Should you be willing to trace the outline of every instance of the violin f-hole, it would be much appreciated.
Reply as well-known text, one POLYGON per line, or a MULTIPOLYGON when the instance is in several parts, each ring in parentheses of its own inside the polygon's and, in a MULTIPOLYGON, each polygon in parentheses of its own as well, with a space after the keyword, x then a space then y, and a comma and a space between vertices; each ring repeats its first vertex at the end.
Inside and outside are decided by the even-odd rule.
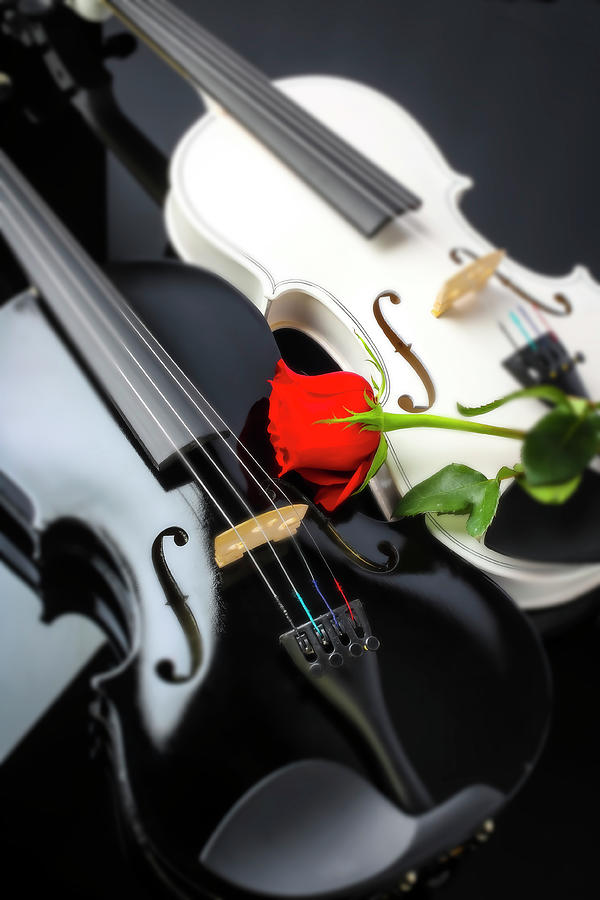
POLYGON ((426 368, 417 355, 412 350, 412 345, 404 342, 386 320, 380 306, 381 298, 389 298, 393 304, 400 304, 401 300, 400 296, 392 291, 384 291, 377 296, 373 305, 373 310, 376 321, 394 348, 406 361, 416 373, 426 390, 428 402, 426 406, 416 406, 412 398, 406 394, 399 396, 397 402, 399 407, 407 413, 420 413, 428 411, 434 404, 436 397, 435 389, 431 378, 426 368))
MULTIPOLYGON (((535 307, 551 315, 558 316, 566 316, 571 314, 572 310, 572 305, 569 299, 563 293, 554 293, 553 298, 562 308, 554 308, 539 300, 519 286, 500 271, 496 270, 492 276, 498 279, 502 285, 510 290, 523 300, 535 307)), ((461 257, 465 256, 473 260, 478 258, 477 254, 466 248, 453 248, 450 252, 450 256, 453 261, 460 265, 465 265, 465 260, 461 257)))
POLYGON ((194 616, 187 603, 187 597, 181 590, 170 570, 164 554, 164 539, 171 536, 176 546, 181 547, 188 543, 189 536, 182 528, 175 526, 163 530, 155 539, 152 546, 152 560, 156 574, 166 597, 167 606, 171 607, 180 625, 186 639, 190 654, 190 672, 184 675, 176 673, 173 661, 168 659, 163 659, 157 662, 155 669, 160 678, 167 682, 175 684, 189 681, 200 667, 202 655, 202 646, 200 632, 194 616))

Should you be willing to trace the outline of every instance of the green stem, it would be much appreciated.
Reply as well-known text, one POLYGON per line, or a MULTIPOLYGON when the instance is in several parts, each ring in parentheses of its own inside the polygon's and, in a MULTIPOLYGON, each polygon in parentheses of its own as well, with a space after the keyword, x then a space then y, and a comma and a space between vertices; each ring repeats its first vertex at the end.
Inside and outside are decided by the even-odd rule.
POLYGON ((427 414, 406 414, 384 413, 379 405, 372 409, 361 413, 355 413, 347 417, 319 421, 327 424, 338 423, 347 423, 362 424, 370 430, 385 432, 407 428, 436 428, 505 437, 521 440, 525 438, 526 432, 520 430, 484 424, 458 419, 427 414))
POLYGON ((383 432, 405 428, 416 427, 437 428, 498 436, 522 440, 526 435, 525 431, 452 418, 425 414, 405 414, 383 413, 383 432))

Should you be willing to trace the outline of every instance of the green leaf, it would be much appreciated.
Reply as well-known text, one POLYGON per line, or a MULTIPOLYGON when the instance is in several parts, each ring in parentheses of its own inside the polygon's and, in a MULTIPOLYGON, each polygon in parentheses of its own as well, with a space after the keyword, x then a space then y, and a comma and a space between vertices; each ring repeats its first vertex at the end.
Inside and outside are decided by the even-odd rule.
POLYGON ((371 408, 375 408, 376 404, 377 405, 375 401, 371 399, 367 393, 366 388, 363 393, 363 397, 367 405, 371 408))
POLYGON ((531 496, 540 503, 558 505, 564 503, 576 491, 583 477, 579 475, 568 481, 558 484, 534 486, 530 485, 525 478, 521 478, 517 479, 519 486, 531 496))
POLYGON ((502 466, 498 472, 495 479, 499 482, 504 479, 510 477, 515 477, 520 470, 522 470, 522 466, 518 463, 517 466, 513 467, 502 466))
POLYGON ((408 516, 428 512, 458 514, 471 513, 466 525, 468 533, 475 537, 482 535, 495 515, 499 497, 499 482, 495 479, 487 479, 485 475, 467 466, 459 464, 450 464, 432 476, 412 488, 401 500, 395 510, 394 514, 408 516))
POLYGON ((528 484, 533 487, 552 484, 561 484, 579 476, 598 450, 600 427, 600 418, 597 413, 580 416, 563 408, 556 408, 541 419, 527 435, 522 446, 522 459, 528 484))
POLYGON ((352 493, 357 494, 363 491, 371 479, 381 467, 385 461, 387 456, 388 446, 387 442, 383 434, 381 434, 380 441, 372 462, 365 478, 361 486, 355 491, 352 493))
POLYGON ((495 479, 488 479, 480 488, 473 498, 473 504, 471 513, 466 525, 467 532, 474 537, 479 537, 484 533, 494 517, 498 505, 500 493, 499 482, 495 479))
POLYGON ((570 399, 562 390, 555 386, 549 385, 538 385, 516 391, 497 400, 487 404, 477 407, 467 407, 457 402, 458 411, 464 416, 470 417, 487 413, 513 400, 521 398, 530 397, 547 400, 559 407, 570 408, 570 399))
POLYGON ((589 401, 585 398, 580 397, 570 396, 569 401, 570 406, 573 412, 577 414, 582 415, 590 410, 590 405, 589 401))

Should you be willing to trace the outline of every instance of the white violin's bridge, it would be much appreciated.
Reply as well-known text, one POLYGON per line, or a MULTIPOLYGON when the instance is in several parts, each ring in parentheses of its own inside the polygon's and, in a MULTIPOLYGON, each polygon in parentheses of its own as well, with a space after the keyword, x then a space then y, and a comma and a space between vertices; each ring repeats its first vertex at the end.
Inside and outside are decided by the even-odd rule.
POLYGON ((466 265, 457 273, 445 281, 437 296, 431 311, 435 317, 439 317, 454 305, 457 301, 466 296, 478 292, 496 271, 506 252, 505 250, 496 250, 481 257, 466 265))

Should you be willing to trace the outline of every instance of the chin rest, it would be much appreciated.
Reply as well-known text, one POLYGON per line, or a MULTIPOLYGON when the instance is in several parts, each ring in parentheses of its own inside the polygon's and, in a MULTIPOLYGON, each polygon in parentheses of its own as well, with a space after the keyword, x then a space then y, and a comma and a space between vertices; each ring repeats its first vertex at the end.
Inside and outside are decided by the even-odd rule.
POLYGON ((419 815, 408 815, 392 803, 358 773, 343 765, 323 760, 304 760, 279 769, 255 785, 235 804, 221 821, 201 852, 200 860, 211 872, 239 889, 266 896, 297 898, 320 897, 344 892, 343 896, 391 886, 406 871, 438 856, 470 837, 487 817, 492 816, 505 801, 505 796, 488 785, 471 785, 437 806, 419 815))

